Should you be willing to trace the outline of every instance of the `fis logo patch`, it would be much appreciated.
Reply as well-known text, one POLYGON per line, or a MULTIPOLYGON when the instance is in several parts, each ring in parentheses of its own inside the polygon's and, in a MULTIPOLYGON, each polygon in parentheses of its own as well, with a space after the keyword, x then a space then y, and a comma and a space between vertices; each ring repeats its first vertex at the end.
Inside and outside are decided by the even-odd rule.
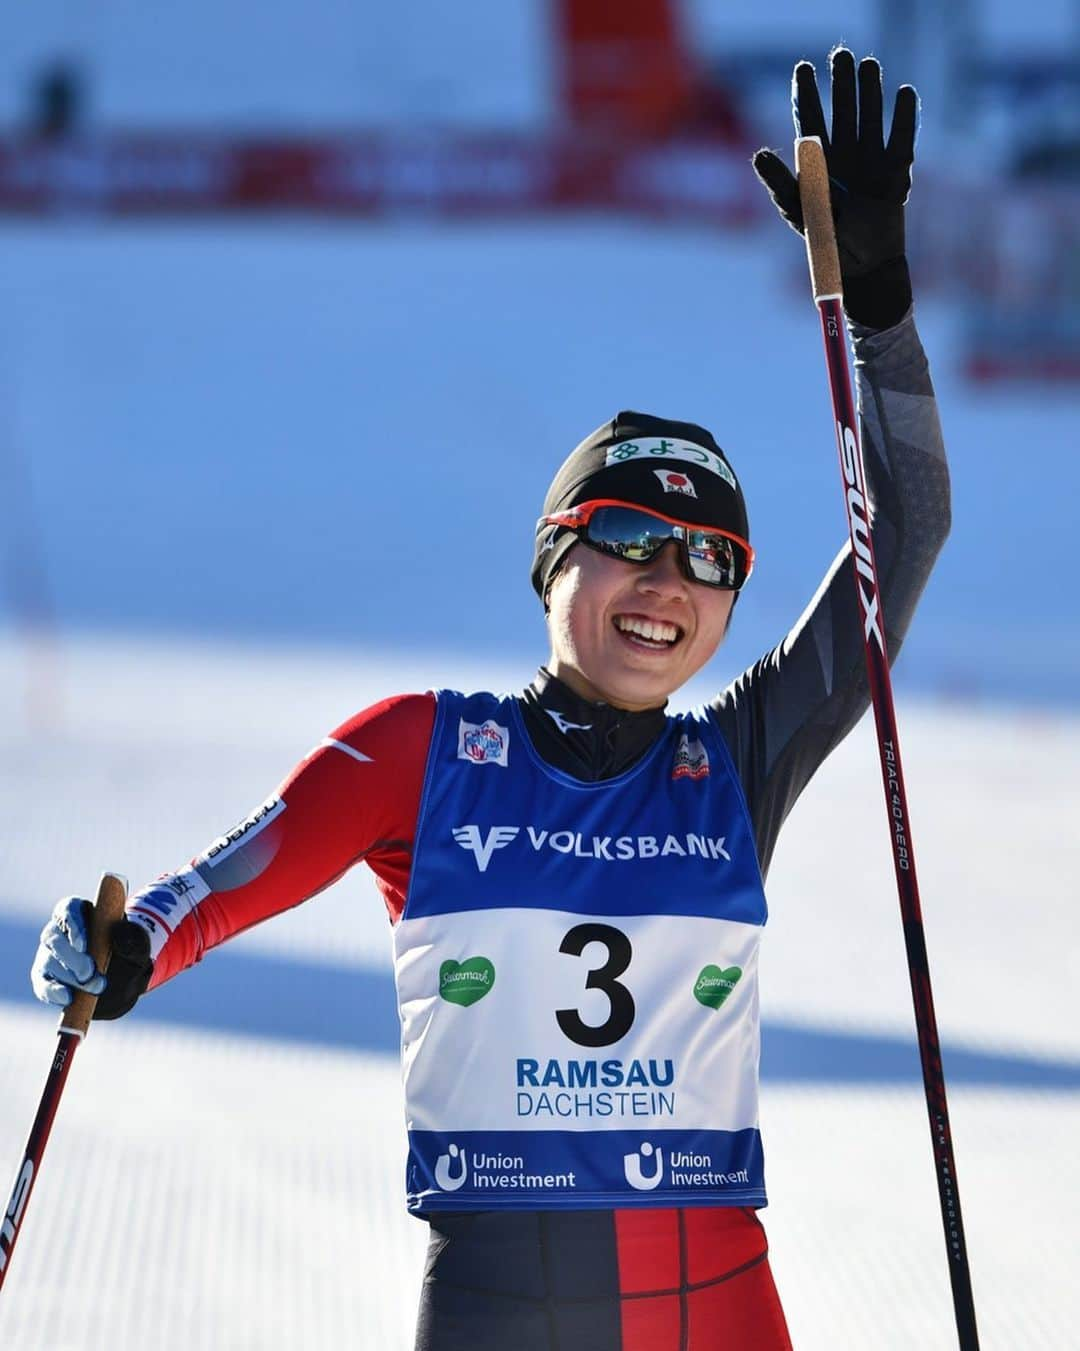
POLYGON ((671 779, 689 778, 695 781, 709 776, 710 771, 707 753, 701 742, 696 739, 692 740, 684 733, 678 743, 675 754, 671 779))
POLYGON ((494 763, 508 768, 509 730, 490 719, 479 725, 459 719, 458 758, 476 764, 494 763))
POLYGON ((659 469, 653 471, 661 483, 665 492, 676 493, 696 499, 697 495, 694 485, 688 475, 673 470, 659 469))

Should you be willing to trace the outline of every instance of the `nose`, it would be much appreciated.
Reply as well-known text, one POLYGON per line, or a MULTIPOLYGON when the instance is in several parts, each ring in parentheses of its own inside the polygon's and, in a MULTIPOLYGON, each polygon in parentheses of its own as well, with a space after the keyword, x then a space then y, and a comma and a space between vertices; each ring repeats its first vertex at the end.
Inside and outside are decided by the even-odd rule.
POLYGON ((689 583, 683 569, 678 542, 670 539, 658 552, 650 562, 642 567, 638 583, 638 589, 667 597, 685 597, 689 583))

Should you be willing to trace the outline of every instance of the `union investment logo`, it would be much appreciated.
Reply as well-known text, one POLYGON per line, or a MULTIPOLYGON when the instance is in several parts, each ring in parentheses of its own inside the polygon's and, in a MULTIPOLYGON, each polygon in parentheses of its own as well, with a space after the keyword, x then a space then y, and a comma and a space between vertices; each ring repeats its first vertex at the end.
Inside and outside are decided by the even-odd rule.
POLYGON ((482 835, 479 825, 469 824, 452 829, 454 838, 461 847, 473 853, 480 872, 485 872, 494 851, 507 846, 520 832, 520 826, 494 826, 482 835))

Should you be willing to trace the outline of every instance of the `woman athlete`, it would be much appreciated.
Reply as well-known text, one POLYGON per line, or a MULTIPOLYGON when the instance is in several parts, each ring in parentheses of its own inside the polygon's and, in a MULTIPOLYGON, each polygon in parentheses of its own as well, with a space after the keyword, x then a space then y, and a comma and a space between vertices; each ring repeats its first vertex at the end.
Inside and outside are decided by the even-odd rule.
MULTIPOLYGON (((725 452, 703 427, 626 410, 584 440, 556 473, 537 525, 532 582, 547 612, 551 657, 519 696, 442 692, 391 697, 337 727, 256 811, 189 863, 134 895, 116 928, 107 981, 85 953, 86 901, 62 900, 44 931, 32 978, 38 997, 63 1006, 76 988, 100 994, 97 1017, 114 1017, 232 935, 317 893, 362 859, 375 873, 393 928, 409 1145, 407 1204, 432 1230, 416 1335, 417 1351, 772 1351, 791 1346, 756 1212, 766 1204, 758 1120, 758 943, 766 917, 763 883, 782 822, 812 774, 868 707, 861 624, 848 546, 844 546, 806 610, 780 644, 697 712, 671 716, 665 701, 715 655, 754 563, 742 493, 725 452)), ((913 324, 903 225, 915 134, 916 94, 902 87, 884 143, 880 67, 841 48, 833 54, 831 140, 809 63, 794 71, 796 129, 823 137, 830 168, 889 650, 895 657, 949 525, 949 482, 928 368, 913 324)), ((760 150, 753 165, 787 221, 802 226, 795 180, 777 155, 760 150)))

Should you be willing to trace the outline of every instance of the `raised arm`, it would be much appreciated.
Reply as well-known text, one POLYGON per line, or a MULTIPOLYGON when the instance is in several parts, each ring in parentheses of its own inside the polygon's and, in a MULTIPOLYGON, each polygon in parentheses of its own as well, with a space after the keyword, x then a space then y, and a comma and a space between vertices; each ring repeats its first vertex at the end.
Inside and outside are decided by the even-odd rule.
MULTIPOLYGON (((848 542, 840 552, 808 607, 781 643, 723 691, 710 707, 731 749, 747 795, 763 871, 767 869, 781 824, 817 767, 853 727, 869 704, 862 627, 848 542)), ((853 336, 863 452, 872 496, 872 528, 890 661, 895 661, 923 590, 950 527, 949 479, 935 401, 925 357, 911 315, 881 334, 854 327, 853 336)))
MULTIPOLYGON (((905 86, 898 92, 889 141, 883 140, 881 78, 877 61, 862 61, 857 72, 852 54, 841 48, 832 57, 832 139, 827 133, 812 67, 802 62, 795 71, 794 96, 797 131, 821 136, 829 161, 847 312, 854 350, 862 443, 872 503, 871 522, 890 660, 895 660, 950 523, 949 477, 929 369, 911 314, 911 289, 904 249, 903 208, 909 188, 917 105, 914 90, 905 86)), ((760 862, 767 871, 781 823, 818 766, 855 724, 869 704, 860 618, 849 544, 843 548, 802 616, 780 644, 720 694, 710 707, 732 751, 750 805, 760 862)), ((798 231, 802 225, 795 179, 776 154, 761 150, 753 163, 784 217, 798 231)))

